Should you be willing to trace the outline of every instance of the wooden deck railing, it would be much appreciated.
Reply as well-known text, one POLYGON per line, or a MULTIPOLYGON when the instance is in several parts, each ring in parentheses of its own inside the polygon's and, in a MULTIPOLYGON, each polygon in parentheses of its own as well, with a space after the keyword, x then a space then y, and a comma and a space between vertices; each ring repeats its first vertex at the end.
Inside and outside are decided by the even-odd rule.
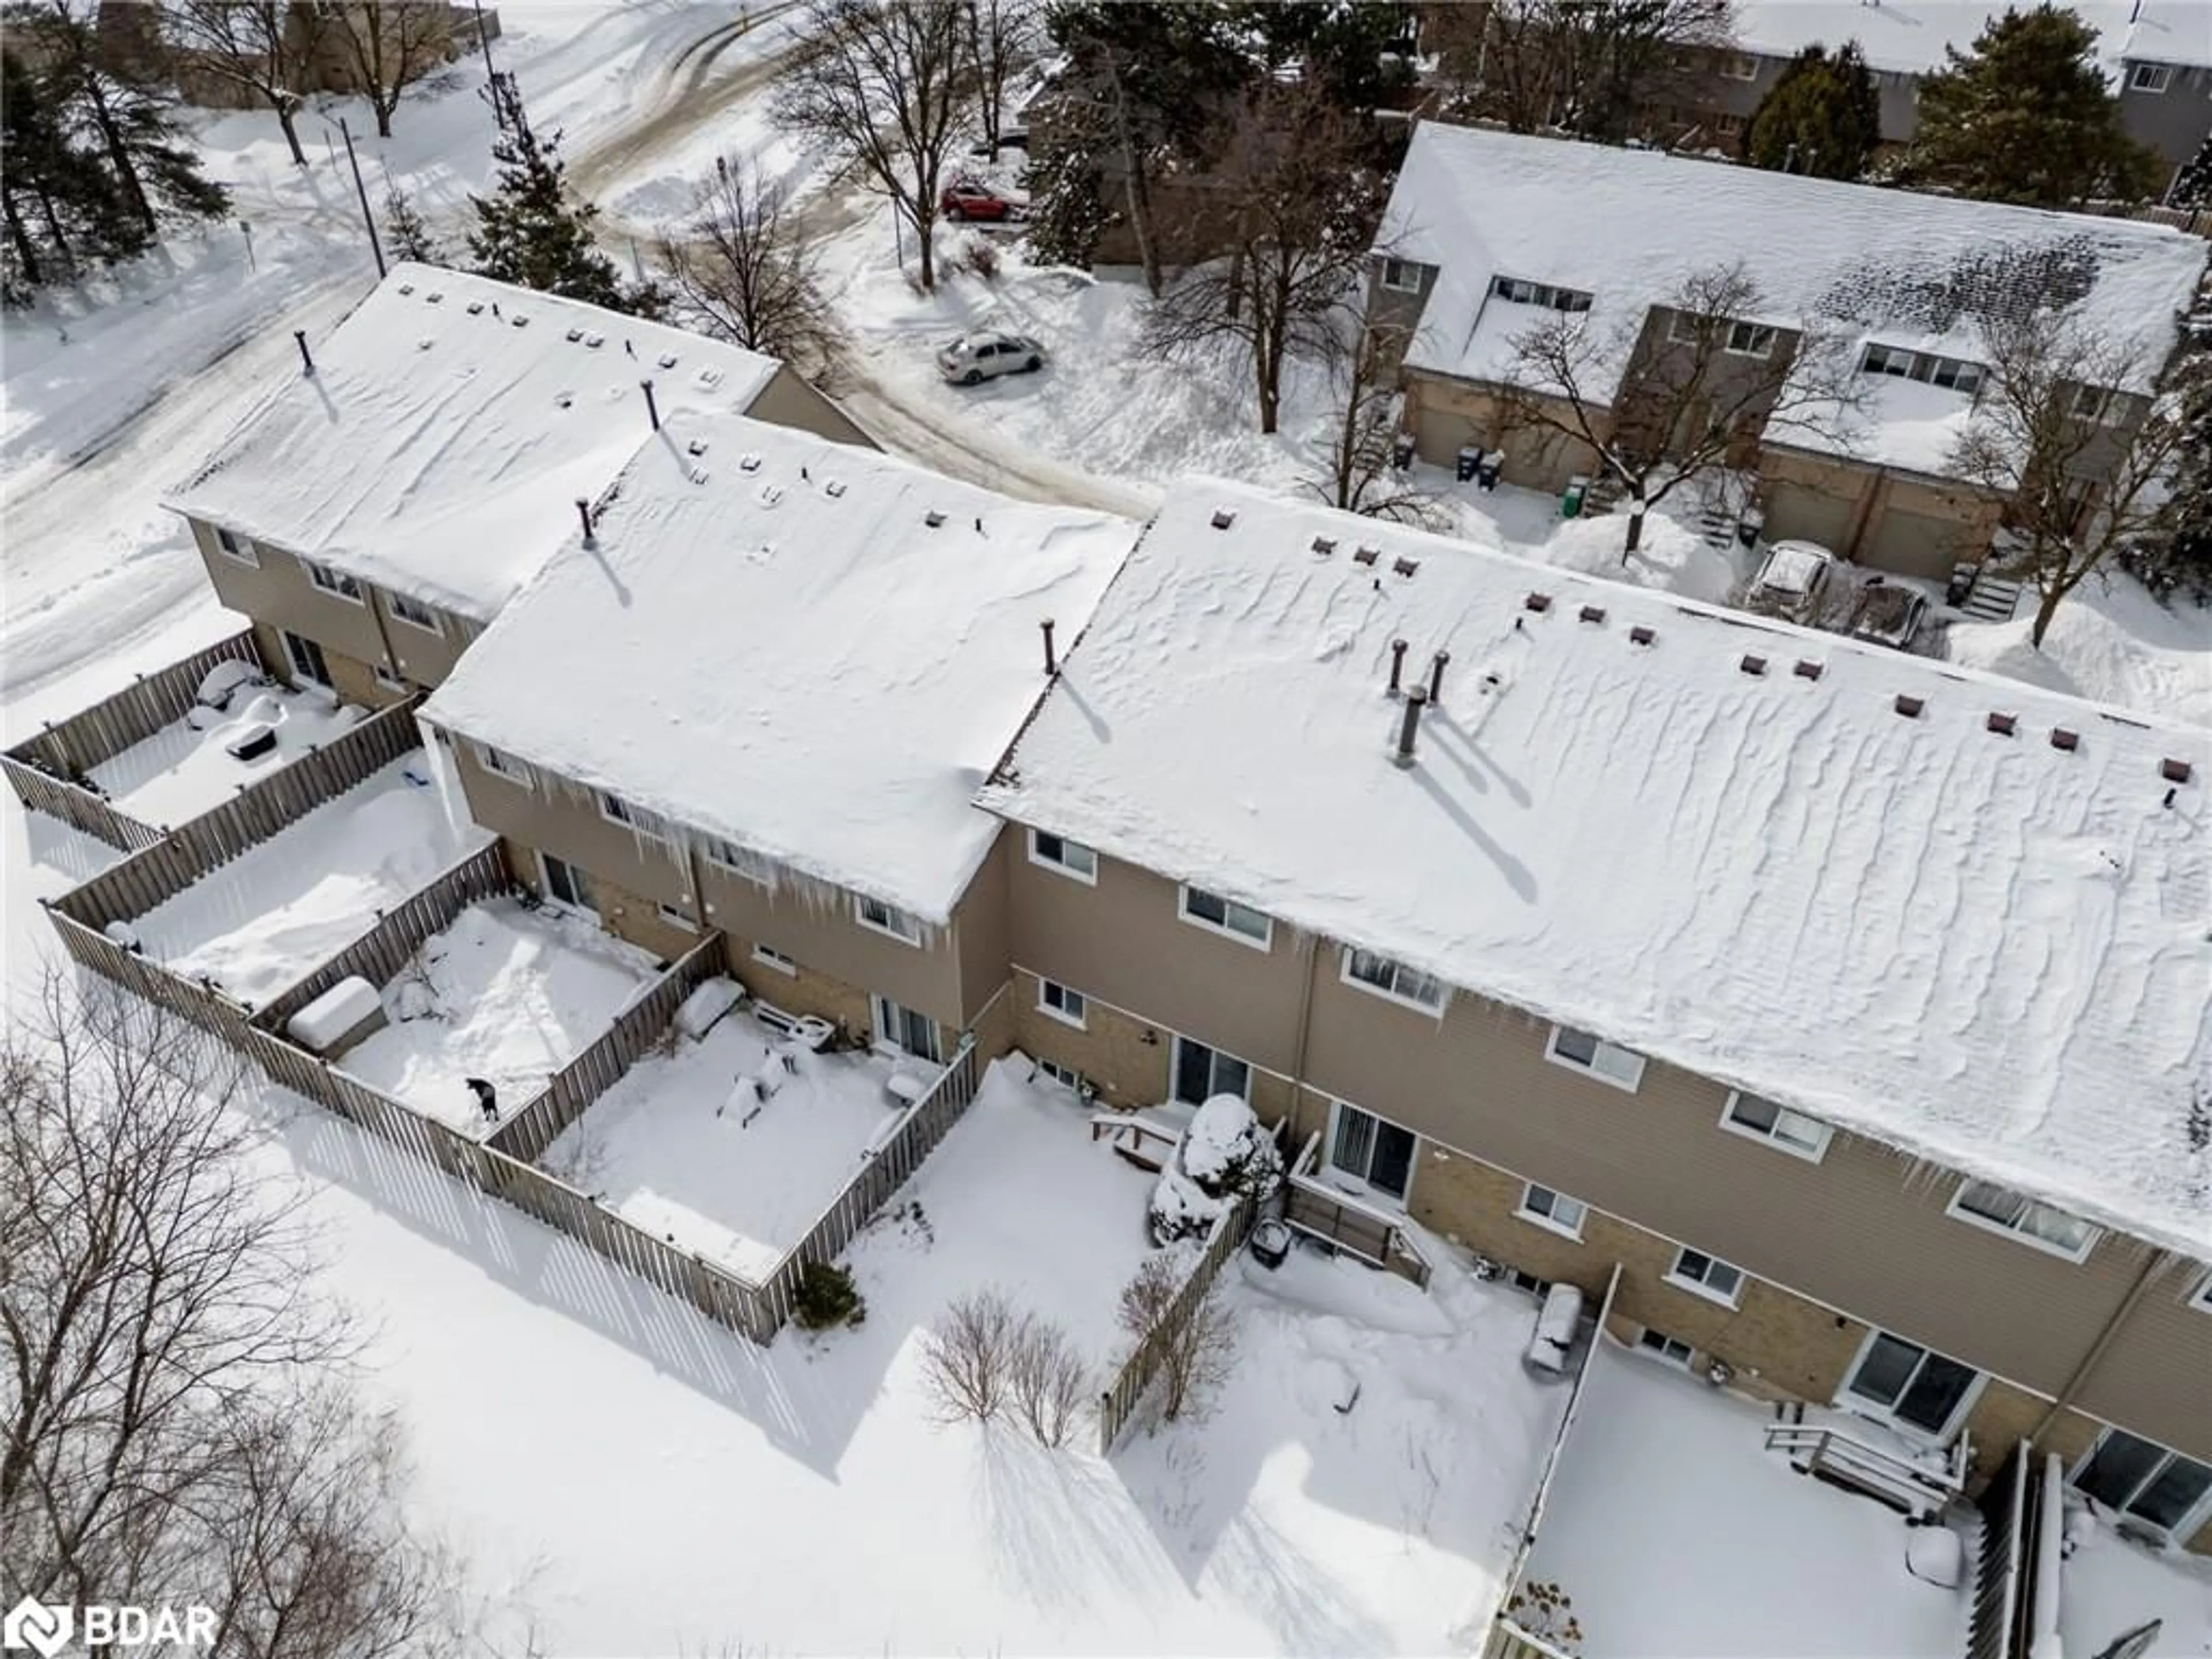
POLYGON ((1809 1473, 1820 1474, 1924 1516, 1940 1510, 1963 1493, 1971 1466, 1971 1446, 1964 1433, 1947 1453, 1942 1468, 1933 1469, 1833 1427, 1779 1422, 1767 1427, 1765 1442, 1767 1449, 1784 1452, 1796 1466, 1809 1473))

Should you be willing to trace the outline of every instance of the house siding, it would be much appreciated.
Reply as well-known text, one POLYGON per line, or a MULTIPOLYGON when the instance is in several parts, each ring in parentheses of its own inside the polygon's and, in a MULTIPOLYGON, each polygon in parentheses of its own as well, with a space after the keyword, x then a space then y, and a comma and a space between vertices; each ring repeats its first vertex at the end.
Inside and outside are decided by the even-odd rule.
MULTIPOLYGON (((299 634, 323 647, 326 653, 342 654, 373 666, 388 660, 379 614, 372 603, 358 604, 317 588, 296 557, 283 550, 257 541, 254 545, 258 565, 248 565, 220 551, 213 526, 199 520, 187 520, 218 599, 227 607, 270 626, 299 634)), ((272 660, 286 663, 281 649, 272 660)))
POLYGON ((1948 484, 1898 471, 1820 457, 1777 446, 1766 448, 1759 462, 1765 533, 1771 538, 1797 538, 1815 541, 1847 558, 1884 570, 1937 580, 1948 577, 1954 563, 1984 556, 2003 508, 1997 498, 1965 485, 1948 484))
POLYGON ((1019 830, 1002 828, 982 866, 972 878, 960 903, 953 932, 953 946, 957 960, 962 1024, 971 1024, 981 1010, 1006 984, 1009 959, 1009 905, 1007 866, 1010 850, 1025 840, 1019 830))
POLYGON ((1403 374, 1406 391, 1405 425, 1414 435, 1419 458, 1440 467, 1452 468, 1461 448, 1470 446, 1505 451, 1502 482, 1532 489, 1562 489, 1572 475, 1594 476, 1597 469, 1596 452, 1587 444, 1547 428, 1513 422, 1498 392, 1481 385, 1409 369, 1403 374))
POLYGON ((872 438, 830 400, 788 367, 781 365, 770 380, 752 400, 744 412, 750 417, 790 428, 809 432, 837 443, 870 449, 879 447, 872 438))
POLYGON ((2128 136, 2154 149, 2167 165, 2170 175, 2191 157, 2212 126, 2212 67, 2170 65, 2170 80, 2163 94, 2136 90, 2131 84, 2136 61, 2131 59, 2124 64, 2119 98, 2119 122, 2128 136))
POLYGON ((384 637, 388 641, 397 671, 417 687, 434 688, 449 677, 465 649, 482 632, 482 624, 436 607, 429 607, 439 620, 439 631, 431 631, 392 614, 389 592, 372 587, 369 593, 381 617, 384 637))

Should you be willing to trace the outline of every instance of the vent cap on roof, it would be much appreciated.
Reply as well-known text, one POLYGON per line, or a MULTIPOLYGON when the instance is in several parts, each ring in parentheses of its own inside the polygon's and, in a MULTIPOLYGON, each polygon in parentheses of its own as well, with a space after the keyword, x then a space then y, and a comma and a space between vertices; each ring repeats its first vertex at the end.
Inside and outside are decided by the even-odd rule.
POLYGON ((1896 714, 1908 719, 1918 719, 1926 705, 1923 698, 1907 694, 1899 694, 1894 700, 1893 707, 1896 714))
POLYGON ((1215 509, 1211 517, 1211 526, 1218 531, 1227 530, 1234 524, 1237 514, 1233 510, 1224 507, 1215 509))
POLYGON ((1370 545, 1361 545, 1355 549, 1353 556, 1354 562, 1362 566, 1370 567, 1376 564, 1380 554, 1379 548, 1370 545))
POLYGON ((1578 619, 1584 623, 1601 624, 1604 622, 1607 613, 1602 605, 1585 605, 1579 608, 1578 619))
POLYGON ((925 514, 925 524, 931 528, 941 527, 945 521, 946 516, 941 510, 931 509, 925 514))
POLYGON ((1310 548, 1315 554, 1323 556, 1333 555, 1338 544, 1337 538, 1317 535, 1312 538, 1310 548))
POLYGON ((1632 643, 1639 646, 1650 646, 1656 638, 1655 630, 1648 626, 1638 625, 1630 628, 1628 637, 1632 643))
POLYGON ((1549 594, 1538 592, 1532 592, 1527 595, 1524 600, 1524 608, 1529 611, 1541 613, 1548 611, 1553 599, 1549 594))
POLYGON ((2076 731, 2063 727, 2054 727, 2050 733, 2050 741, 2052 747, 2065 751, 2071 752, 2079 749, 2080 735, 2076 731))
POLYGON ((678 359, 674 353, 664 353, 657 360, 658 367, 663 370, 673 369, 677 365, 678 359))
POLYGON ((1995 734, 2010 736, 2015 733, 2018 718, 2013 714, 1993 711, 1987 715, 1985 722, 1986 729, 1995 734))
POLYGON ((1793 672, 1796 677, 1810 681, 1817 681, 1824 672, 1824 665, 1817 661, 1808 659, 1799 659, 1795 663, 1793 672))
POLYGON ((1416 574, 1419 567, 1419 561, 1401 556, 1394 559, 1393 570, 1397 576, 1410 579, 1416 574))
POLYGON ((1767 660, 1765 657, 1755 653, 1747 653, 1740 659, 1739 667, 1743 673, 1755 677, 1763 676, 1766 671, 1767 660))
POLYGON ((2160 765, 2160 775, 2166 781, 2174 784, 2185 784, 2191 781, 2193 773, 2192 764, 2186 760, 2169 757, 2162 760, 2160 765))

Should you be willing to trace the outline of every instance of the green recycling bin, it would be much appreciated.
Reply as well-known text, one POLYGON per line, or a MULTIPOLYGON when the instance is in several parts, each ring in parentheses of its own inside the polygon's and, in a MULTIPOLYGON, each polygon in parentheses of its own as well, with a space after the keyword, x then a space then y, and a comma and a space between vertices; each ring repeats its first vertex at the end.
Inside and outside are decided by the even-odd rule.
POLYGON ((1562 497, 1561 510, 1563 518, 1572 519, 1580 515, 1590 480, 1586 475, 1575 475, 1570 478, 1562 497))

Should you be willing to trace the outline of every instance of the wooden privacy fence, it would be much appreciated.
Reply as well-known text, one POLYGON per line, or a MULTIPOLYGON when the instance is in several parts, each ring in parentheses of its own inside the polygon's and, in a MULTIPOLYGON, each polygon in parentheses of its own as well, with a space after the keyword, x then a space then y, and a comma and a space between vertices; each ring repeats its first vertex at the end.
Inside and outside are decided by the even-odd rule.
POLYGON ((667 1032, 680 1006, 702 982, 729 971, 725 937, 715 932, 698 943, 616 1018, 610 1030, 554 1076, 546 1087, 506 1120, 489 1137, 489 1144, 511 1157, 531 1164, 667 1032))
POLYGON ((304 815, 350 789, 422 744, 414 717, 419 696, 386 708, 319 747, 246 787, 237 795, 52 902, 52 909, 95 930, 142 916, 213 871, 271 837, 304 815))
POLYGON ((2024 1441, 2018 1443, 1985 1489, 1978 1503, 1983 1522, 1975 1589, 1966 1641, 1967 1659, 2027 1659, 2034 1559, 2030 1524, 2035 1503, 2030 1446, 2024 1441))
POLYGON ((253 1023, 280 1034, 287 1021, 343 980, 358 975, 380 989, 400 972, 426 939, 448 927, 469 906, 505 892, 514 884, 502 842, 495 842, 452 866, 395 908, 385 913, 372 930, 261 1006, 253 1023))
POLYGON ((52 775, 15 758, 13 754, 0 754, 0 767, 15 796, 27 809, 51 817, 125 853, 133 853, 159 842, 162 831, 118 810, 103 796, 76 782, 52 775))

